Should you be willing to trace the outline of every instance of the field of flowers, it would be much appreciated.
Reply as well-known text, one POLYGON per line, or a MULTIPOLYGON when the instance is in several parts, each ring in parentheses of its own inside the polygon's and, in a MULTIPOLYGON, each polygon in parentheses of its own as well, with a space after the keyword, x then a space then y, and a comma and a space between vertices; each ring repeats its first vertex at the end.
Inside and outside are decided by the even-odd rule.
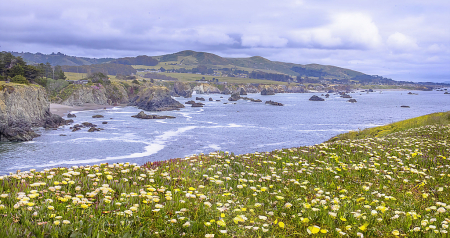
POLYGON ((47 169, 39 172, 34 170, 16 173, 0 177, 0 237, 225 237, 401 237, 435 237, 448 236, 450 217, 449 125, 428 125, 389 134, 383 137, 352 140, 343 140, 312 146, 278 150, 269 152, 236 155, 226 152, 204 154, 162 162, 148 163, 142 166, 127 163, 47 169))

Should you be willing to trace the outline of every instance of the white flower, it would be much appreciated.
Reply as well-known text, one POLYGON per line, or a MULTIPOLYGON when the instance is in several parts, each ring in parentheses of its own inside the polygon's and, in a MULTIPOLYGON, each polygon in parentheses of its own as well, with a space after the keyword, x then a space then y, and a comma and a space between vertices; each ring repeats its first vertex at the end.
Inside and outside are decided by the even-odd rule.
POLYGON ((190 222, 186 221, 188 222, 186 222, 181 226, 185 227, 189 227, 191 225, 190 222))

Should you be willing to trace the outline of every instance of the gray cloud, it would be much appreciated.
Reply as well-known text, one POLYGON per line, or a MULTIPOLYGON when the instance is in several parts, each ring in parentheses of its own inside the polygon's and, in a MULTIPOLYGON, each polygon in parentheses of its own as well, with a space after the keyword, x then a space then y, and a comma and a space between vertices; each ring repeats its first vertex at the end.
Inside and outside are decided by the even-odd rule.
POLYGON ((305 64, 310 63, 328 64, 357 70, 365 73, 382 75, 396 80, 427 81, 450 81, 450 27, 449 2, 444 0, 427 2, 417 0, 387 1, 352 1, 348 0, 332 1, 292 0, 282 1, 240 0, 196 1, 158 0, 151 1, 139 0, 123 2, 105 1, 64 1, 46 0, 40 1, 19 0, 0 2, 0 50, 49 53, 58 51, 71 55, 94 57, 114 57, 171 53, 187 49, 212 52, 222 56, 235 57, 262 56, 272 60, 305 64))

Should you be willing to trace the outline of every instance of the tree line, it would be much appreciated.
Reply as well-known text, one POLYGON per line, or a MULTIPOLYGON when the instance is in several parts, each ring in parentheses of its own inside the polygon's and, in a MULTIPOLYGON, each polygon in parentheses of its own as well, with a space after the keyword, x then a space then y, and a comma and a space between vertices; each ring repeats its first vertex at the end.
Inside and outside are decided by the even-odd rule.
POLYGON ((260 71, 252 71, 249 75, 248 77, 250 78, 257 79, 262 79, 278 81, 287 82, 291 82, 292 80, 291 76, 287 75, 281 74, 268 73, 260 71))
POLYGON ((110 63, 120 64, 129 65, 139 65, 152 66, 156 66, 159 62, 159 61, 151 57, 144 55, 140 55, 142 56, 133 57, 129 57, 121 58, 111 61, 110 63))
POLYGON ((46 64, 41 63, 36 65, 29 65, 24 61, 22 57, 17 57, 8 52, 0 52, 0 81, 8 81, 16 83, 21 83, 23 84, 36 83, 46 87, 47 79, 52 79, 56 80, 61 79, 66 79, 64 72, 61 67, 58 65, 54 67, 47 62, 46 64))
POLYGON ((62 66, 62 68, 64 72, 85 73, 90 74, 98 72, 102 73, 106 75, 115 75, 119 74, 124 75, 128 75, 135 74, 137 71, 130 65, 119 64, 113 63, 106 63, 102 64, 97 64, 78 66, 62 66))

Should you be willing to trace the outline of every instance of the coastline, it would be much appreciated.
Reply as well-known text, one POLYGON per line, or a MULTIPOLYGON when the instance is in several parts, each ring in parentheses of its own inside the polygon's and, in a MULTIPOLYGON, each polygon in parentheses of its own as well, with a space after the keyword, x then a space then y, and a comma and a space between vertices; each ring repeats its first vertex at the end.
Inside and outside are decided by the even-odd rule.
MULTIPOLYGON (((97 110, 100 109, 109 109, 114 107, 116 106, 108 105, 101 105, 90 103, 83 104, 82 106, 71 106, 59 104, 51 103, 50 106, 50 113, 58 115, 62 117, 67 115, 68 113, 74 111, 97 110)), ((120 105, 118 106, 122 106, 124 105, 120 105)))

